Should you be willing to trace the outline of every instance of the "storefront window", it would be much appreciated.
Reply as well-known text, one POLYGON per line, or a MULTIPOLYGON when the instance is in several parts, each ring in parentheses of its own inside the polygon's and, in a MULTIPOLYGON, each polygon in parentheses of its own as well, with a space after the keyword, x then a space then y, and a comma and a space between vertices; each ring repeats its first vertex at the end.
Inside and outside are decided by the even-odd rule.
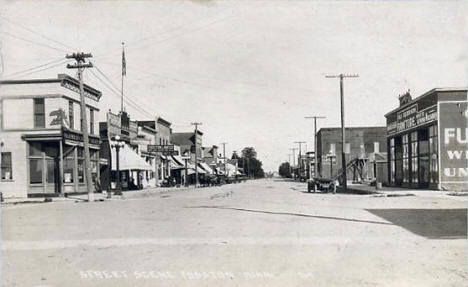
POLYGON ((37 142, 32 142, 30 143, 29 144, 29 155, 32 156, 41 156, 42 154, 42 147, 41 143, 37 142))
POLYGON ((47 178, 46 176, 47 183, 55 183, 55 164, 54 160, 48 159, 47 161, 46 159, 47 167, 47 178))
POLYGON ((29 170, 30 178, 30 183, 33 184, 39 184, 43 182, 42 178, 43 172, 43 160, 41 159, 30 159, 29 162, 30 172, 29 170))
POLYGON ((438 183, 438 150, 437 125, 434 125, 429 128, 429 144, 430 166, 430 182, 433 183, 438 183))
POLYGON ((391 183, 395 183, 395 149, 394 147, 395 143, 394 138, 391 138, 390 141, 390 181, 391 183))
POLYGON ((84 181, 84 168, 83 161, 82 159, 78 159, 78 181, 79 183, 83 183, 84 181))
POLYGON ((1 175, 2 180, 11 180, 12 178, 12 159, 11 152, 2 152, 1 155, 1 175))
POLYGON ((403 182, 408 183, 409 181, 409 151, 408 140, 408 136, 407 134, 402 136, 403 150, 403 182))
POLYGON ((63 182, 66 183, 73 183, 74 181, 74 159, 72 158, 66 158, 63 163, 63 167, 64 173, 63 182))
POLYGON ((413 183, 418 183, 418 142, 417 131, 411 133, 411 179, 413 183))

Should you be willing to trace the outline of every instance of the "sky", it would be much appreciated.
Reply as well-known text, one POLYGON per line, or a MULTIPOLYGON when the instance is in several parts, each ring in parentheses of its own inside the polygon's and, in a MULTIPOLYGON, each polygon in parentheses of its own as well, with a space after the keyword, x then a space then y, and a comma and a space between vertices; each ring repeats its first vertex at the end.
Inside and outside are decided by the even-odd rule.
POLYGON ((318 127, 340 127, 340 101, 339 80, 324 77, 342 73, 359 74, 359 78, 344 79, 346 126, 385 126, 384 114, 398 106, 398 96, 409 89, 414 98, 436 87, 465 87, 468 73, 466 62, 467 35, 465 17, 467 10, 464 1, 266 1, 181 1, 45 1, 1 1, 0 22, 2 73, 4 79, 53 78, 60 73, 74 74, 61 60, 68 53, 79 51, 93 53, 94 68, 85 72, 84 78, 86 83, 102 91, 100 120, 104 122, 107 109, 118 112, 120 108, 121 62, 122 42, 125 42, 126 70, 124 93, 131 103, 124 103, 132 119, 139 120, 160 116, 171 122, 174 133, 194 130, 190 122, 202 122, 203 146, 218 145, 227 141, 226 154, 250 146, 254 147, 266 171, 276 171, 281 163, 287 160, 296 141, 306 141, 307 150, 313 150, 313 122, 303 117, 316 115, 327 117, 318 121, 318 127))

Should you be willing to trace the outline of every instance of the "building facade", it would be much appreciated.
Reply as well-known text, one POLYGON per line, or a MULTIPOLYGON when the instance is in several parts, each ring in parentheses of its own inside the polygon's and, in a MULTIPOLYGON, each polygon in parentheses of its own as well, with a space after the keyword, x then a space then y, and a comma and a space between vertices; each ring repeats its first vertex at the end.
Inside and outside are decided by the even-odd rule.
MULTIPOLYGON (((138 121, 140 126, 145 126, 151 129, 155 129, 154 145, 172 145, 171 138, 172 132, 171 123, 161 117, 157 117, 155 120, 138 121)), ((171 159, 165 155, 158 153, 155 159, 155 170, 154 179, 157 186, 161 185, 164 179, 166 179, 171 176, 171 169, 170 167, 171 163, 171 159)))
POLYGON ((99 112, 98 105, 101 96, 101 92, 85 84, 84 86, 88 127, 81 127, 79 81, 65 74, 60 74, 57 78, 47 79, 1 81, 1 128, 2 176, 1 189, 5 197, 47 196, 86 191, 84 168, 84 153, 82 128, 87 128, 89 133, 89 145, 93 180, 99 178, 99 156, 100 144, 98 124, 96 120, 99 112))
POLYGON ((100 155, 102 163, 100 167, 101 171, 101 185, 104 190, 114 190, 118 188, 117 184, 119 178, 122 190, 141 188, 143 174, 148 171, 152 171, 153 167, 138 153, 139 144, 138 139, 138 122, 132 121, 126 112, 122 112, 115 114, 109 111, 106 116, 106 122, 100 122, 101 151, 100 155), (117 135, 122 143, 124 147, 119 149, 119 154, 114 146, 117 135), (117 171, 117 156, 119 156, 119 168, 118 166, 119 174, 117 171))
POLYGON ((198 130, 196 136, 194 132, 172 133, 171 138, 171 142, 179 146, 181 150, 181 154, 185 156, 190 156, 192 163, 195 163, 195 155, 197 155, 197 159, 201 159, 202 155, 202 139, 203 133, 198 130), (195 151, 195 146, 197 147, 195 151), (196 145, 195 144, 196 141, 196 145))
POLYGON ((409 92, 399 97, 400 106, 385 115, 387 121, 388 163, 388 180, 390 185, 415 188, 424 188, 448 190, 466 190, 468 182, 468 171, 467 162, 468 158, 467 123, 467 88, 436 88, 425 93, 413 100, 409 92))
MULTIPOLYGON (((364 165, 368 164, 371 154, 375 154, 386 153, 387 146, 386 135, 386 127, 351 127, 345 129, 345 154, 346 164, 350 164, 353 161, 359 161, 364 165)), ((318 172, 321 177, 330 178, 335 177, 342 166, 342 158, 341 154, 342 148, 342 143, 341 128, 321 128, 317 134, 317 150, 318 172)), ((372 178, 373 171, 369 174, 367 166, 361 166, 359 177, 366 179, 372 178)), ((352 180, 356 178, 355 172, 347 171, 348 180, 352 180)))

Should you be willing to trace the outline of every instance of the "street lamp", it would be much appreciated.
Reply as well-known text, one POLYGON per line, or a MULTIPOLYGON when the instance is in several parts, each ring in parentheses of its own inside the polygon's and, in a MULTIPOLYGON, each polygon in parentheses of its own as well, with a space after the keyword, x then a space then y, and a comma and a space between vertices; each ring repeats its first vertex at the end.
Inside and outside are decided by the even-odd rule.
MULTIPOLYGON (((117 177, 117 181, 115 195, 122 195, 122 191, 120 177, 120 164, 119 153, 120 149, 125 147, 125 142, 120 140, 120 136, 117 135, 113 138, 113 142, 110 143, 111 148, 115 148, 116 152, 116 161, 117 177)), ((109 192, 108 197, 109 199, 111 196, 111 192, 109 192)))

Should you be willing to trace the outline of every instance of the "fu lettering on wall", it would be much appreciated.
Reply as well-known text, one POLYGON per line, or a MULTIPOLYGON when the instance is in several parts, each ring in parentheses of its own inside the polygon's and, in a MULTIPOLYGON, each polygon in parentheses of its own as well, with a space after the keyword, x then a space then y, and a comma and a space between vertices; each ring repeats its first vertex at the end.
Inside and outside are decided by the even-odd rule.
POLYGON ((468 181, 468 145, 467 132, 468 134, 467 122, 468 118, 467 105, 467 101, 462 101, 458 102, 440 102, 439 105, 440 117, 439 128, 440 164, 441 170, 440 174, 442 187, 445 184, 461 184, 465 185, 468 181))

